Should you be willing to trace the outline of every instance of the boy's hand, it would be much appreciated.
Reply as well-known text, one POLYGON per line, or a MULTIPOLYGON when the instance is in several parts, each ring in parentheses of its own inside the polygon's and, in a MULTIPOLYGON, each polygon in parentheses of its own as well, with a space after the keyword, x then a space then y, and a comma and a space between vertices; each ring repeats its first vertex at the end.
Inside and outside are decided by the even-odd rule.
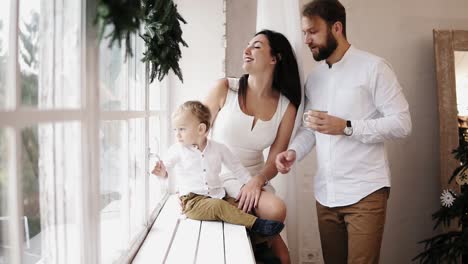
POLYGON ((167 172, 166 168, 163 163, 162 161, 158 161, 154 167, 151 173, 157 176, 163 177, 167 177, 167 172))

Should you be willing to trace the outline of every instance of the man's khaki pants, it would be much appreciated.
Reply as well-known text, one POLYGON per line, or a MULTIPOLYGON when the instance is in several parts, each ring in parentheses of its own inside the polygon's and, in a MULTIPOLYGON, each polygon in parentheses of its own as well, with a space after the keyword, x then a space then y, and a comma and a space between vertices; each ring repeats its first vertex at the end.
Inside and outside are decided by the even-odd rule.
POLYGON ((227 196, 222 199, 213 198, 206 196, 191 193, 180 197, 182 204, 182 209, 188 218, 196 220, 215 220, 222 221, 233 224, 242 225, 250 229, 258 217, 248 214, 237 208, 235 199, 227 196))
POLYGON ((390 189, 386 187, 378 190, 372 193, 356 203, 348 206, 330 208, 316 202, 317 209, 319 228, 323 254, 325 264, 371 264, 379 262, 380 251, 384 227, 386 213, 387 201, 390 189))

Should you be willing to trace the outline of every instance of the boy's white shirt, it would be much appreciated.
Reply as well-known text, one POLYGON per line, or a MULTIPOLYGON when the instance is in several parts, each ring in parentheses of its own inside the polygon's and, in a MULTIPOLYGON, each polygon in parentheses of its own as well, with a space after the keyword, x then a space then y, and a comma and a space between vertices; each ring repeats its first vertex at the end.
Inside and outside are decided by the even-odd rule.
POLYGON ((224 180, 220 176, 222 165, 231 171, 239 180, 243 184, 247 183, 251 177, 247 169, 243 166, 238 158, 224 145, 215 141, 208 139, 205 149, 201 151, 195 146, 185 146, 179 143, 172 145, 169 149, 166 156, 163 160, 164 164, 169 171, 169 175, 175 173, 177 180, 176 185, 180 195, 185 195, 190 193, 190 192, 215 198, 223 198, 226 194, 223 184, 224 180))

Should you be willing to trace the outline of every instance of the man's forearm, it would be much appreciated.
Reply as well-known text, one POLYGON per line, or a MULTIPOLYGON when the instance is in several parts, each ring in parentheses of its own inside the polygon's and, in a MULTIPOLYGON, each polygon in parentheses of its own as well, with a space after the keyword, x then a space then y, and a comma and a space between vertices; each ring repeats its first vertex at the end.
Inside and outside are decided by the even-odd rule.
POLYGON ((289 146, 288 149, 294 150, 296 153, 296 159, 299 161, 303 159, 312 149, 315 144, 315 136, 314 132, 310 131, 303 127, 300 127, 293 140, 289 146))

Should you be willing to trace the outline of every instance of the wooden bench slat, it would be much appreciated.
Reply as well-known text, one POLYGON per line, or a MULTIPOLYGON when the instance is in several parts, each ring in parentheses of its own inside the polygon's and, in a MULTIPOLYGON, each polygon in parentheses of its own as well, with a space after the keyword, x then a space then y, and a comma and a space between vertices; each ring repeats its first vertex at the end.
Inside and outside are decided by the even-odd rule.
POLYGON ((250 241, 247 235, 245 227, 231 224, 213 221, 199 221, 188 219, 180 220, 181 212, 180 204, 176 195, 171 195, 166 202, 144 242, 132 263, 137 264, 155 263, 156 264, 178 264, 182 263, 217 264, 236 264, 240 263, 247 264, 254 264, 255 262, 250 241))
POLYGON ((222 264, 225 262, 224 257, 224 242, 223 227, 223 223, 219 221, 202 221, 201 228, 200 237, 197 255, 196 264, 222 264))
POLYGON ((229 224, 224 222, 224 234, 225 254, 226 264, 251 263, 255 263, 254 255, 253 254, 251 245, 244 226, 229 224))
POLYGON ((166 202, 149 233, 132 263, 136 264, 157 263, 155 264, 163 263, 165 257, 168 251, 175 231, 177 227, 177 223, 181 213, 177 195, 171 195, 166 202))
POLYGON ((195 260, 197 250, 200 231, 201 222, 196 220, 188 219, 180 220, 176 233, 169 252, 167 259, 165 263, 168 264, 194 263, 194 258, 195 260))

